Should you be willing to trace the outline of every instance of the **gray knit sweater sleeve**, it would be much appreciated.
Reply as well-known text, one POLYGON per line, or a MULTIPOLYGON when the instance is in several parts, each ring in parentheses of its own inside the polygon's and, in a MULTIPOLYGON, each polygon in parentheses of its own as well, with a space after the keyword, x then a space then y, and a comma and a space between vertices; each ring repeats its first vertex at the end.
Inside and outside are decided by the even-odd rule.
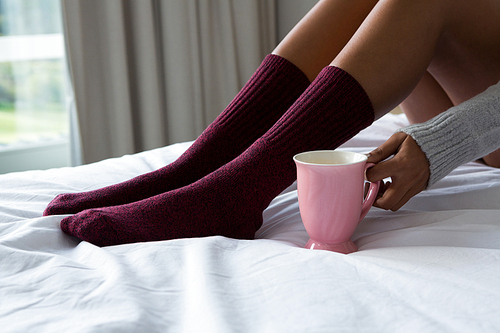
POLYGON ((411 125, 397 131, 403 132, 413 137, 427 157, 430 167, 430 178, 427 186, 429 187, 444 177, 457 167, 463 164, 480 158, 499 148, 500 148, 500 82, 473 98, 444 112, 424 123, 411 125))

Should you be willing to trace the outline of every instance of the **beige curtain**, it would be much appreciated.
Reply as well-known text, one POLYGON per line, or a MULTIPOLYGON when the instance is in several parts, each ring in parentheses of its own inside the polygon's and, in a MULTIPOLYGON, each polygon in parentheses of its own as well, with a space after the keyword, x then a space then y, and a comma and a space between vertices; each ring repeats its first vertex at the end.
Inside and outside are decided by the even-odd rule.
POLYGON ((252 74, 262 60, 276 45, 275 1, 267 0, 63 0, 63 4, 69 64, 74 91, 82 146, 83 162, 87 163, 163 146, 172 143, 195 139, 212 120, 222 111, 252 74))

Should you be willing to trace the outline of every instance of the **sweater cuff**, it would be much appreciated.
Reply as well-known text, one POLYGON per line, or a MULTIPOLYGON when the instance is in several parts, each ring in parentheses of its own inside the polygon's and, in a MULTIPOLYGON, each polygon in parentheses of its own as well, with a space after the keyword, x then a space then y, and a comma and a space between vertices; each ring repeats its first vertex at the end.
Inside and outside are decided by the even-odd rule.
POLYGON ((396 132, 403 132, 411 136, 420 147, 428 159, 430 171, 430 175, 427 187, 428 188, 451 172, 455 168, 474 159, 473 152, 477 150, 474 138, 470 135, 471 131, 467 128, 467 124, 451 119, 442 114, 424 123, 416 124, 400 129, 396 132))
POLYGON ((413 137, 427 157, 430 168, 430 177, 427 187, 429 187, 462 164, 473 161, 486 155, 500 147, 500 82, 478 95, 444 112, 424 123, 411 125, 399 130, 413 137))

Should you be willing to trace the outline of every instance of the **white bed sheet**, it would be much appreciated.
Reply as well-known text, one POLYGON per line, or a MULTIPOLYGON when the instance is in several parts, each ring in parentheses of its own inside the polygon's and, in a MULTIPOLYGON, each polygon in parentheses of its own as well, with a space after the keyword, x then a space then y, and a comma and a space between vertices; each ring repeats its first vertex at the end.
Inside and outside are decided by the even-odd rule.
MULTIPOLYGON (((175 159, 190 143, 183 143, 138 154, 78 167, 7 174, 0 176, 0 331, 5 332, 482 332, 498 332, 500 328, 500 171, 474 162, 462 166, 429 190, 421 193, 395 214, 373 208, 357 229, 353 238, 360 250, 350 255, 302 249, 308 238, 300 219, 295 185, 290 187, 274 200, 264 214, 264 224, 253 241, 215 237, 132 244, 101 248, 63 234, 58 227, 61 216, 41 217, 44 207, 58 193, 89 190, 125 180, 139 174, 158 168, 175 159)), ((367 152, 387 139, 395 129, 406 124, 405 116, 387 115, 341 148, 367 152)))

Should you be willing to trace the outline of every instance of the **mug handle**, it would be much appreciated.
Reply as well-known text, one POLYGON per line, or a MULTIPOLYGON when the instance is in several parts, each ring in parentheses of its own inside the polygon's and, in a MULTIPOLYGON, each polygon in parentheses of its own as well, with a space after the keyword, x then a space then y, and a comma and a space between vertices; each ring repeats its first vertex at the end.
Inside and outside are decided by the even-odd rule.
MULTIPOLYGON (((367 194, 366 197, 363 202, 361 212, 360 219, 358 223, 365 217, 373 204, 377 196, 380 184, 380 181, 378 181, 374 183, 370 183, 370 186, 367 194)), ((365 167, 365 171, 369 168, 375 165, 374 163, 367 163, 365 167)))

